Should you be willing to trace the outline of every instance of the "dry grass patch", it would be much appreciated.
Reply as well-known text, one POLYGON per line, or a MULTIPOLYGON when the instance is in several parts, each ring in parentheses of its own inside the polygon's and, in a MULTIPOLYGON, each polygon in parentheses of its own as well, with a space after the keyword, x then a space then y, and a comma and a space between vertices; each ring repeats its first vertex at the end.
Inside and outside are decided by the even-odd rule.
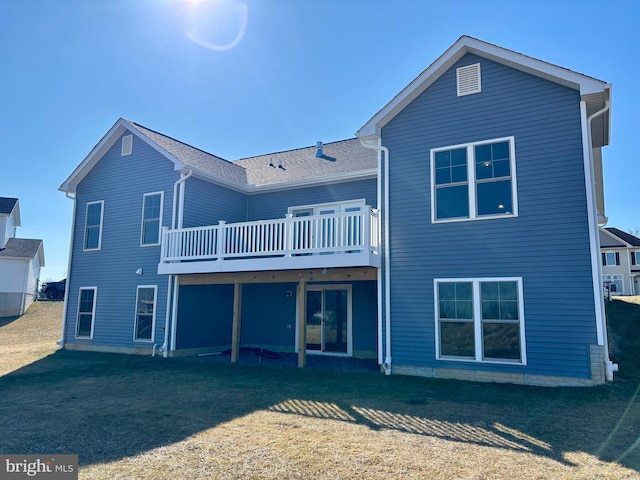
POLYGON ((34 302, 28 309, 26 313, 20 317, 0 317, 0 375, 3 375, 27 365, 52 353, 57 349, 56 343, 60 336, 63 302, 34 302))
MULTIPOLYGON (((640 468, 640 400, 635 394, 640 381, 640 353, 622 356, 620 377, 612 384, 596 388, 550 389, 355 373, 239 366, 188 359, 171 359, 66 351, 55 352, 0 377, 0 453, 79 453, 81 479, 368 479, 414 478, 419 479, 636 479, 640 468)), ((625 352, 638 343, 636 316, 640 314, 640 306, 614 301, 607 307, 613 330, 624 332, 620 352, 625 352)), ((29 341, 11 344, 5 337, 0 345, 0 355, 12 355, 29 341)), ((12 329, 14 339, 26 338, 28 327, 19 332, 12 329)), ((53 349, 58 335, 55 326, 49 347, 53 349)), ((35 317, 31 319, 34 332, 41 336, 35 317)), ((59 327, 60 316, 50 321, 59 327)))

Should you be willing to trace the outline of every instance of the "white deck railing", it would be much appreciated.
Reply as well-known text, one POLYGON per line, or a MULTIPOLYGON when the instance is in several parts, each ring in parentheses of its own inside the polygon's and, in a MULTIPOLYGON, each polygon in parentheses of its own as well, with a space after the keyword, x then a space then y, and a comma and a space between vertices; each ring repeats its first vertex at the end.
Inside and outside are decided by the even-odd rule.
POLYGON ((176 229, 172 230, 163 227, 162 236, 161 263, 192 261, 223 260, 277 257, 287 257, 317 254, 344 254, 368 252, 375 255, 379 254, 379 235, 380 231, 378 210, 367 207, 362 211, 302 217, 293 217, 290 213, 283 219, 279 219, 229 224, 221 220, 218 225, 176 229))

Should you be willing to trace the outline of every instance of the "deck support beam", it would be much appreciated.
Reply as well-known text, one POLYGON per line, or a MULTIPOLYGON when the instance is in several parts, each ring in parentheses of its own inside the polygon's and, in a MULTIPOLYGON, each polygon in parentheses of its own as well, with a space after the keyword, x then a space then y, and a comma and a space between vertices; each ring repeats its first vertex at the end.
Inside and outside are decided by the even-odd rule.
POLYGON ((236 282, 234 285, 233 319, 232 334, 231 363, 237 363, 239 358, 240 346, 241 322, 242 291, 242 284, 236 282))
POLYGON ((306 285, 304 280, 302 277, 298 283, 298 288, 297 293, 298 297, 297 301, 298 305, 298 365, 299 368, 304 368, 306 365, 306 285))

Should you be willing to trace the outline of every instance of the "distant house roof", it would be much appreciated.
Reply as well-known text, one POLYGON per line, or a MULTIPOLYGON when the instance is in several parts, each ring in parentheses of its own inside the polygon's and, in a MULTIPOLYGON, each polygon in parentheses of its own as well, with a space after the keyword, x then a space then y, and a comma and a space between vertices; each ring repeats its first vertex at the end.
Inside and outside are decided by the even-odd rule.
POLYGON ((19 199, 16 198, 4 197, 0 197, 0 215, 10 215, 19 199))
POLYGON ((40 255, 40 266, 44 266, 44 262, 43 241, 38 239, 9 238, 4 249, 0 249, 0 259, 34 259, 36 255, 40 255))
MULTIPOLYGON (((620 239, 627 244, 634 247, 640 247, 640 238, 628 233, 613 227, 606 227, 605 230, 619 239, 620 239)), ((619 246, 627 246, 622 244, 619 246)))
MULTIPOLYGON (((546 62, 465 35, 460 38, 425 70, 367 122, 356 134, 360 138, 372 140, 380 136, 381 129, 467 53, 473 54, 510 67, 548 80, 579 91, 586 104, 588 114, 599 111, 611 97, 610 84, 586 75, 546 62)), ((609 143, 609 111, 593 120, 592 131, 594 146, 601 146, 609 143)))
POLYGON ((285 187, 296 184, 347 180, 355 177, 360 178, 377 175, 377 152, 362 146, 357 138, 324 144, 321 157, 316 156, 316 146, 240 159, 231 162, 125 119, 119 119, 58 189, 67 192, 75 192, 77 186, 102 157, 127 130, 133 133, 166 158, 173 162, 175 171, 191 170, 197 175, 211 181, 217 181, 246 192, 268 188, 285 187))

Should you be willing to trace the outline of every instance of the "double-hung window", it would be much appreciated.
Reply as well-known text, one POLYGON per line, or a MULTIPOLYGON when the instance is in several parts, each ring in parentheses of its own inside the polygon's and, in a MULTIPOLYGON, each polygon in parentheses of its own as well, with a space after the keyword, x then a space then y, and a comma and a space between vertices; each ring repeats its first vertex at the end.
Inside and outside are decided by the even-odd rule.
POLYGON ((639 251, 631 252, 631 264, 634 266, 640 266, 640 249, 639 251))
POLYGON ((138 286, 137 289, 134 340, 139 341, 152 341, 155 327, 155 308, 157 293, 157 286, 138 286))
POLYGON ((142 219, 141 236, 141 246, 158 245, 160 242, 160 232, 162 215, 163 197, 163 192, 156 192, 143 195, 142 219))
POLYGON ((526 364, 522 294, 522 283, 520 278, 488 278, 486 279, 435 279, 435 295, 437 339, 437 357, 441 359, 526 364))
POLYGON ((84 246, 84 250, 100 250, 101 246, 101 242, 103 218, 103 213, 104 201, 89 202, 86 207, 84 246))
POLYGON ((514 136, 441 148, 431 149, 431 161, 432 222, 512 216, 517 215, 517 204, 515 166, 515 147, 514 136))
POLYGON ((83 287, 79 289, 78 306, 78 310, 76 326, 76 337, 89 339, 93 338, 93 332, 95 315, 95 311, 97 291, 97 287, 83 287))
POLYGON ((602 253, 602 262, 603 266, 616 266, 620 265, 620 256, 619 252, 618 252, 608 251, 610 252, 606 252, 602 253))

